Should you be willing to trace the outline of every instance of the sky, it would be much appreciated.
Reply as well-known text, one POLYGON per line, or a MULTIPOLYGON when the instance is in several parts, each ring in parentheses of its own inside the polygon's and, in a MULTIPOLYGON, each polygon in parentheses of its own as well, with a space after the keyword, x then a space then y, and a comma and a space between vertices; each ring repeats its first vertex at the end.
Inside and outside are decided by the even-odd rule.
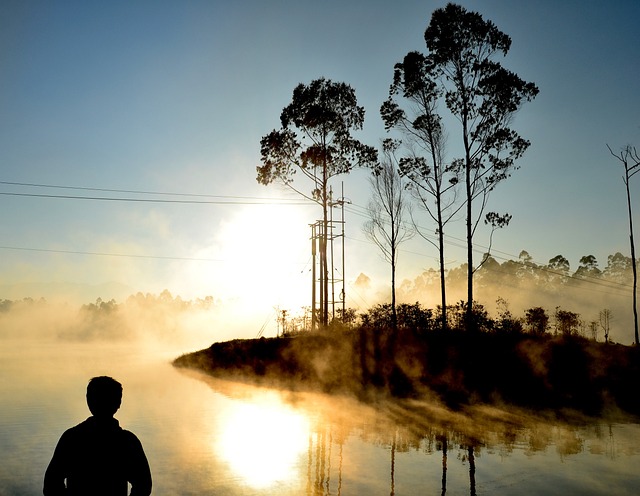
MULTIPOLYGON (((279 117, 295 86, 322 77, 351 84, 366 112, 364 128, 356 137, 376 147, 386 135, 378 109, 387 97, 395 63, 411 50, 426 51, 423 35, 433 11, 447 3, 440 1, 329 0, 325 1, 61 1, 3 0, 0 21, 0 298, 49 297, 75 288, 88 300, 165 290, 187 299, 211 295, 227 302, 240 320, 254 311, 258 317, 241 325, 254 326, 274 308, 293 308, 310 304, 310 224, 321 216, 319 209, 281 187, 256 183, 256 166, 260 164, 260 138, 279 126, 279 117)), ((621 165, 606 150, 640 142, 638 1, 511 1, 471 0, 458 3, 488 18, 512 38, 512 48, 502 64, 541 89, 537 98, 520 109, 512 125, 531 143, 516 172, 493 193, 488 209, 512 214, 511 225, 494 236, 493 251, 497 257, 516 259, 524 249, 541 265, 561 253, 575 270, 582 255, 594 254, 603 269, 609 255, 619 251, 629 256, 628 225, 621 165)), ((350 202, 345 215, 346 242, 345 277, 349 304, 363 309, 373 302, 353 286, 361 272, 383 286, 389 278, 387 264, 362 232, 363 212, 369 200, 368 172, 359 170, 333 183, 350 202)), ((402 246, 398 278, 413 278, 425 269, 438 267, 436 249, 417 238, 402 246)), ((460 219, 449 230, 447 262, 451 268, 463 263, 464 222, 460 219)), ((486 249, 489 232, 480 230, 476 238, 478 254, 486 249)), ((631 195, 640 193, 640 183, 634 183, 631 195)), ((457 135, 451 130, 449 140, 454 147, 457 135)))

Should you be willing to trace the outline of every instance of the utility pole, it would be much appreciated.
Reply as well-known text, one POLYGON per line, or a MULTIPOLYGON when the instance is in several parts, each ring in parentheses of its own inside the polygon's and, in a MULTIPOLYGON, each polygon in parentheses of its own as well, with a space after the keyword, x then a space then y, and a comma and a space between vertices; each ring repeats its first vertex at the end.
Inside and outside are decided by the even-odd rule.
POLYGON ((312 232, 311 238, 312 246, 311 244, 312 256, 312 293, 311 316, 311 332, 315 331, 317 326, 316 305, 316 239, 317 241, 316 232, 316 224, 311 224, 312 232))
POLYGON ((284 336, 286 332, 286 320, 287 310, 283 309, 282 311, 281 309, 282 328, 282 336, 284 336))
POLYGON ((345 203, 351 203, 344 198, 344 184, 342 181, 341 188, 341 197, 334 202, 330 202, 331 208, 339 206, 341 210, 341 220, 333 222, 333 212, 331 215, 332 233, 331 240, 332 270, 332 274, 335 273, 333 244, 333 240, 338 237, 341 238, 341 277, 337 279, 332 275, 333 306, 334 316, 335 318, 335 282, 341 282, 342 284, 341 292, 339 297, 342 303, 342 318, 344 319, 346 308, 345 277, 345 226, 344 207, 345 203), (335 222, 339 222, 341 226, 340 234, 334 235, 335 222))
MULTIPOLYGON (((332 202, 332 190, 330 189, 328 196, 329 200, 328 205, 331 209, 330 214, 325 226, 324 220, 317 220, 314 224, 310 224, 311 230, 312 274, 311 330, 315 331, 318 327, 318 311, 323 312, 331 303, 332 309, 332 318, 335 318, 336 303, 335 290, 336 282, 342 282, 342 288, 340 296, 342 303, 342 315, 344 319, 345 309, 345 242, 344 197, 332 202), (320 268, 319 275, 316 267, 317 261, 316 255, 318 246, 322 246, 327 243, 331 243, 329 249, 330 261, 324 261, 325 266, 330 262, 331 272, 330 280, 331 288, 331 296, 323 290, 329 286, 329 270, 323 270, 323 260, 319 260, 320 268), (342 278, 336 278, 334 240, 341 237, 341 252, 342 278), (333 217, 333 209, 336 205, 341 207, 341 221, 336 221, 333 217), (340 234, 335 234, 337 222, 341 224, 340 234), (320 290, 319 301, 316 305, 318 286, 320 290)), ((344 185, 342 185, 342 192, 344 195, 344 185)))
MULTIPOLYGON (((322 255, 328 239, 325 229, 325 224, 324 220, 319 220, 310 225, 312 232, 311 237, 312 247, 312 331, 316 330, 318 326, 318 321, 322 324, 326 324, 324 317, 325 312, 328 308, 328 273, 328 260, 322 255), (317 287, 319 284, 319 298, 318 305, 316 305, 317 297, 317 287), (319 267, 319 277, 316 269, 316 260, 318 258, 319 267), (320 256, 316 258, 317 248, 320 247, 320 256), (318 311, 320 314, 320 319, 318 319, 318 311)), ((327 219, 327 227, 329 227, 329 220, 327 219)))
POLYGON ((332 187, 330 187, 329 196, 330 214, 330 218, 329 229, 331 230, 330 239, 331 270, 331 292, 332 314, 332 320, 335 319, 335 276, 334 253, 334 237, 333 230, 334 226, 333 221, 333 206, 336 204, 332 202, 333 194, 332 187))
POLYGON ((342 305, 342 315, 343 321, 345 318, 346 304, 345 281, 346 277, 345 268, 345 230, 344 207, 345 202, 344 195, 344 184, 342 181, 341 186, 341 197, 340 201, 341 209, 342 240, 342 289, 341 293, 342 305))

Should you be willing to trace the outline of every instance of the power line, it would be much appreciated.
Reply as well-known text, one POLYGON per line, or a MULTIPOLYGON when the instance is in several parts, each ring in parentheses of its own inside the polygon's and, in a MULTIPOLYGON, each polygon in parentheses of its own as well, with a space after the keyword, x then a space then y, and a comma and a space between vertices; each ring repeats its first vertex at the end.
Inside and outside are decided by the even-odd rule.
POLYGON ((8 246, 0 246, 0 249, 6 250, 23 251, 66 254, 100 256, 111 257, 134 258, 169 260, 192 261, 215 262, 224 262, 227 260, 221 259, 186 257, 164 256, 141 255, 116 253, 67 250, 54 249, 32 248, 8 246))
MULTIPOLYGON (((0 250, 26 251, 31 252, 54 253, 76 255, 98 256, 128 258, 150 259, 165 260, 190 261, 209 262, 214 262, 221 263, 228 262, 228 259, 188 257, 168 256, 147 255, 103 252, 72 250, 54 249, 36 248, 9 246, 0 246, 0 250)), ((288 262, 293 265, 300 265, 304 266, 309 262, 288 262)))
POLYGON ((276 198, 268 198, 247 196, 225 195, 218 195, 187 193, 166 192, 142 190, 122 189, 114 189, 91 187, 70 186, 45 184, 4 181, 0 181, 0 184, 15 186, 21 186, 42 188, 59 189, 86 191, 93 191, 118 193, 173 196, 212 198, 235 199, 249 200, 278 201, 286 202, 287 201, 301 201, 298 199, 276 198))
POLYGON ((283 205, 306 206, 315 205, 315 203, 307 201, 294 201, 282 200, 273 201, 257 200, 253 201, 247 200, 212 200, 208 201, 202 200, 179 200, 139 198, 127 198, 88 196, 58 195, 26 193, 0 192, 0 195, 19 197, 28 197, 58 199, 88 200, 101 201, 115 201, 128 202, 151 203, 180 204, 205 204, 228 205, 283 205))
MULTIPOLYGON (((141 198, 67 195, 6 192, 0 192, 0 194, 6 196, 80 200, 134 202, 145 203, 186 204, 247 205, 271 205, 316 206, 315 202, 307 200, 276 198, 247 197, 231 195, 212 195, 124 189, 116 189, 58 185, 22 182, 0 181, 4 185, 42 188, 134 194, 206 198, 220 198, 220 200, 178 200, 151 198, 141 198)), ((175 257, 125 254, 31 248, 0 246, 0 249, 103 256, 158 259, 171 260, 214 261, 219 262, 224 261, 217 259, 202 259, 187 257, 175 257)), ((584 276, 580 278, 555 271, 533 261, 537 270, 559 276, 590 283, 610 289, 629 289, 630 285, 613 281, 607 281, 591 276, 584 276)), ((345 208, 348 212, 361 217, 368 217, 367 209, 359 205, 351 203, 345 208)), ((495 249, 491 253, 492 258, 505 261, 511 261, 518 258, 514 255, 495 249), (495 254, 499 253, 505 256, 495 254)), ((445 235, 445 244, 459 248, 466 247, 466 241, 449 235, 445 235)), ((489 249, 481 244, 474 244, 474 252, 482 253, 481 249, 489 249)), ((415 255, 428 256, 423 254, 401 250, 415 255)), ((349 239, 361 242, 369 242, 350 237, 349 239)), ((425 229, 420 226, 415 226, 419 229, 425 229)))

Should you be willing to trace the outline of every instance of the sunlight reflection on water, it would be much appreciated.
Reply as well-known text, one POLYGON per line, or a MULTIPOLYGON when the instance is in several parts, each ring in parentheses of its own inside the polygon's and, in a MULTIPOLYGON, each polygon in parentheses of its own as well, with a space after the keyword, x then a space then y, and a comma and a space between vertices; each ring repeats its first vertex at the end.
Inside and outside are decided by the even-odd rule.
POLYGON ((154 495, 222 494, 227 495, 277 495, 441 494, 592 494, 640 495, 640 424, 578 418, 570 423, 531 417, 524 413, 485 408, 464 414, 451 413, 429 402, 411 401, 364 405, 353 400, 308 393, 293 393, 223 381, 171 367, 172 353, 121 345, 26 342, 4 342, 0 350, 0 495, 40 494, 43 474, 61 432, 89 416, 84 399, 86 383, 92 375, 111 374, 124 384, 123 406, 117 416, 122 426, 135 432, 144 444, 154 475, 154 495))
POLYGON ((267 487, 277 482, 286 484, 300 475, 297 463, 301 454, 306 453, 309 425, 307 418, 284 405, 274 397, 269 402, 267 398, 259 399, 255 404, 239 403, 224 412, 218 419, 218 431, 214 441, 215 450, 230 467, 251 486, 257 488, 267 487))

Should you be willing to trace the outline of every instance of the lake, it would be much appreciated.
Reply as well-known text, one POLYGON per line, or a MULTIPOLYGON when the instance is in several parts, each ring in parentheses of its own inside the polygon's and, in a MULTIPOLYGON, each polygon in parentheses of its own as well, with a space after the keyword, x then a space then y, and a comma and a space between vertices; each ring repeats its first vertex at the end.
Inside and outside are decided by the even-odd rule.
POLYGON ((410 495, 419 494, 464 495, 538 495, 542 494, 619 495, 640 495, 640 427, 639 423, 574 418, 571 422, 537 418, 523 413, 484 407, 464 414, 449 412, 434 404, 416 401, 395 402, 366 406, 353 400, 308 393, 292 393, 217 380, 171 366, 171 359, 185 351, 141 345, 7 339, 0 342, 0 496, 41 494, 43 475, 61 432, 89 416, 84 397, 87 380, 95 375, 110 375, 124 384, 123 408, 116 415, 123 427, 139 435, 147 454, 154 479, 154 495, 410 495))

